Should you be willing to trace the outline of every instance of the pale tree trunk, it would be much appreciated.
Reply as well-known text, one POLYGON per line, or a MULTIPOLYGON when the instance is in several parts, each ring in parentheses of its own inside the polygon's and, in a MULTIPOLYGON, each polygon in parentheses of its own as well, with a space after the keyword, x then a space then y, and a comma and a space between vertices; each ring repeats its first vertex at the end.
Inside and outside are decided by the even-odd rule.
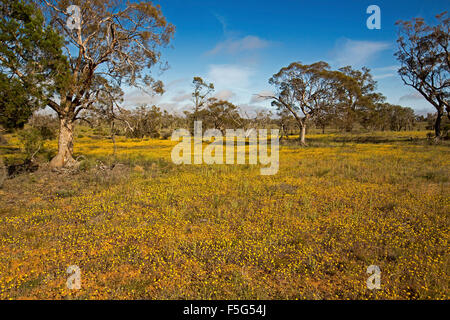
POLYGON ((74 124, 72 119, 65 117, 60 117, 59 137, 58 142, 58 154, 51 160, 50 165, 53 168, 69 167, 74 165, 77 163, 73 158, 73 132, 74 124))
POLYGON ((305 135, 306 137, 306 124, 303 124, 300 129, 300 143, 302 146, 306 146, 305 135))

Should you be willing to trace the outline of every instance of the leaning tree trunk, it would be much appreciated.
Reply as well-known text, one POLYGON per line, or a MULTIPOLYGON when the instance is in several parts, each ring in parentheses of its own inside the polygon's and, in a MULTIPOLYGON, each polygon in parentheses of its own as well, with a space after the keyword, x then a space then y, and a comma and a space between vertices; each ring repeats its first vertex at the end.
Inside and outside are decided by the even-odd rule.
POLYGON ((69 167, 74 165, 76 162, 73 158, 73 132, 74 124, 72 119, 64 117, 61 117, 60 120, 59 134, 58 145, 58 152, 56 156, 51 160, 50 165, 53 168, 69 167))

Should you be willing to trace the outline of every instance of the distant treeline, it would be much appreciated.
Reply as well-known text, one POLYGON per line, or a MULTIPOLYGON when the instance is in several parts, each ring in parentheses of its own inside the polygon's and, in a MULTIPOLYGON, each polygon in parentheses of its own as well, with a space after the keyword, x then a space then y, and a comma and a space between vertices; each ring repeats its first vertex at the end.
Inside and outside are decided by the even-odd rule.
MULTIPOLYGON (((124 109, 116 116, 121 120, 113 119, 94 113, 82 120, 80 124, 92 127, 95 133, 105 136, 117 135, 132 138, 154 138, 169 139, 174 129, 180 128, 191 129, 192 114, 188 112, 181 114, 170 113, 156 106, 142 105, 131 109, 124 109)), ((436 114, 418 115, 410 108, 385 103, 380 105, 376 113, 365 114, 361 112, 356 121, 350 124, 339 117, 329 118, 329 122, 311 121, 308 130, 314 129, 319 132, 324 133, 329 130, 340 132, 387 131, 434 130, 436 114)), ((220 130, 241 128, 246 129, 254 128, 279 129, 281 136, 297 135, 299 131, 298 126, 291 116, 284 111, 273 112, 267 109, 261 109, 249 115, 240 113, 237 107, 228 106, 229 110, 218 110, 213 106, 207 106, 196 119, 202 122, 204 130, 212 128, 220 130)), ((28 123, 30 127, 36 130, 45 139, 55 139, 58 132, 57 120, 54 115, 38 113, 32 116, 28 123)), ((447 133, 450 128, 450 121, 444 120, 444 129, 447 133)))

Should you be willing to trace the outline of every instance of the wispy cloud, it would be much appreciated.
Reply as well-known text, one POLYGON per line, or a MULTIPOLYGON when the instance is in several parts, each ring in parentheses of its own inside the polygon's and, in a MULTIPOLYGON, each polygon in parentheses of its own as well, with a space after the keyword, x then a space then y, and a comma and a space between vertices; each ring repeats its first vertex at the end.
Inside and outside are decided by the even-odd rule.
POLYGON ((226 54, 235 54, 243 52, 253 51, 265 48, 269 46, 271 42, 254 35, 239 36, 239 32, 231 31, 228 27, 226 20, 222 15, 214 14, 217 20, 220 22, 225 39, 225 40, 218 42, 214 48, 206 52, 207 55, 226 54))
POLYGON ((184 85, 189 82, 190 79, 186 78, 179 78, 174 80, 173 80, 165 84, 165 89, 171 89, 179 87, 180 85, 184 85))
POLYGON ((421 93, 416 92, 412 92, 412 93, 404 95, 399 98, 399 101, 412 101, 421 100, 425 98, 420 94, 421 93))
POLYGON ((181 93, 181 94, 174 96, 171 100, 175 102, 182 102, 188 100, 192 98, 192 94, 190 93, 181 93))
POLYGON ((344 38, 337 42, 332 54, 336 63, 340 66, 344 66, 351 65, 349 66, 359 67, 367 64, 373 60, 379 53, 390 48, 391 44, 387 42, 363 41, 358 41, 344 38))
POLYGON ((429 113, 433 114, 437 111, 435 109, 431 108, 423 108, 421 109, 415 109, 415 113, 418 115, 422 115, 425 116, 429 113))
POLYGON ((223 32, 226 36, 229 33, 227 24, 226 19, 222 16, 216 13, 214 13, 214 15, 216 18, 220 23, 222 27, 223 32))
POLYGON ((391 71, 392 72, 396 72, 401 67, 398 65, 392 65, 390 66, 374 68, 372 71, 377 72, 387 72, 391 71))
POLYGON ((141 90, 137 89, 133 89, 129 91, 125 91, 123 105, 127 107, 133 107, 146 104, 149 105, 157 104, 161 99, 162 97, 159 95, 151 95, 141 90))
POLYGON ((222 90, 218 92, 213 96, 216 98, 220 100, 228 100, 234 96, 236 95, 230 90, 222 90))
POLYGON ((213 55, 221 53, 232 54, 236 54, 241 52, 250 51, 266 48, 270 45, 269 41, 262 39, 256 36, 249 35, 242 38, 238 38, 228 39, 224 41, 220 42, 211 50, 206 53, 209 55, 213 55))
POLYGON ((252 69, 238 65, 223 64, 225 65, 209 65, 208 77, 216 86, 224 90, 237 87, 244 88, 248 87, 250 84, 250 77, 255 73, 252 69))
POLYGON ((383 79, 396 76, 397 75, 397 71, 400 67, 397 65, 390 65, 392 66, 380 67, 372 69, 372 71, 374 75, 374 79, 377 80, 383 79))
POLYGON ((374 75, 373 77, 376 81, 377 80, 383 79, 395 76, 397 74, 393 73, 385 73, 383 74, 374 75))

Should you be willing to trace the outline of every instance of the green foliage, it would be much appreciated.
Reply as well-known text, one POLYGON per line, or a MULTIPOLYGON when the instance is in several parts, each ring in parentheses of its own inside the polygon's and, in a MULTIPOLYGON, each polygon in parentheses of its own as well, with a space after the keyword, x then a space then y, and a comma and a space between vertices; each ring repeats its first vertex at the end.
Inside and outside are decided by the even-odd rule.
POLYGON ((67 78, 68 63, 66 58, 62 53, 63 39, 49 26, 45 27, 43 15, 33 2, 22 0, 3 0, 0 5, 0 40, 2 44, 0 50, 0 124, 9 129, 23 126, 34 110, 46 105, 46 100, 54 94, 59 89, 64 86, 67 78))
POLYGON ((39 152, 43 146, 43 138, 39 130, 31 127, 32 128, 26 128, 22 130, 18 133, 20 143, 21 143, 26 160, 31 160, 37 152, 39 152))
POLYGON ((438 140, 441 136, 441 122, 444 114, 450 115, 450 108, 448 102, 450 95, 450 84, 449 80, 450 67, 449 50, 448 46, 450 41, 450 19, 446 11, 436 16, 437 24, 433 25, 428 25, 423 18, 414 18, 409 21, 403 21, 401 20, 396 23, 399 27, 398 50, 395 55, 401 64, 399 71, 398 71, 405 85, 412 87, 432 105, 436 108, 437 113, 434 126, 435 135, 438 140))
POLYGON ((224 134, 225 129, 229 129, 238 127, 241 123, 240 117, 237 106, 228 101, 220 100, 213 98, 209 98, 206 107, 198 113, 199 120, 203 120, 205 128, 212 128, 220 130, 224 134))
POLYGON ((215 88, 213 83, 206 83, 201 77, 195 76, 193 80, 192 84, 194 88, 192 95, 194 106, 193 112, 185 112, 189 127, 192 133, 193 132, 194 122, 199 118, 201 110, 205 107, 208 97, 214 92, 215 88))
POLYGON ((33 109, 29 104, 29 98, 20 82, 16 79, 10 79, 4 74, 0 73, 0 124, 6 129, 19 128, 23 128, 23 127, 32 114, 33 109))
POLYGON ((132 138, 139 138, 141 139, 145 137, 158 138, 160 137, 160 132, 162 125, 162 114, 161 109, 155 106, 149 107, 143 105, 125 114, 126 119, 130 126, 126 132, 126 136, 132 138))

